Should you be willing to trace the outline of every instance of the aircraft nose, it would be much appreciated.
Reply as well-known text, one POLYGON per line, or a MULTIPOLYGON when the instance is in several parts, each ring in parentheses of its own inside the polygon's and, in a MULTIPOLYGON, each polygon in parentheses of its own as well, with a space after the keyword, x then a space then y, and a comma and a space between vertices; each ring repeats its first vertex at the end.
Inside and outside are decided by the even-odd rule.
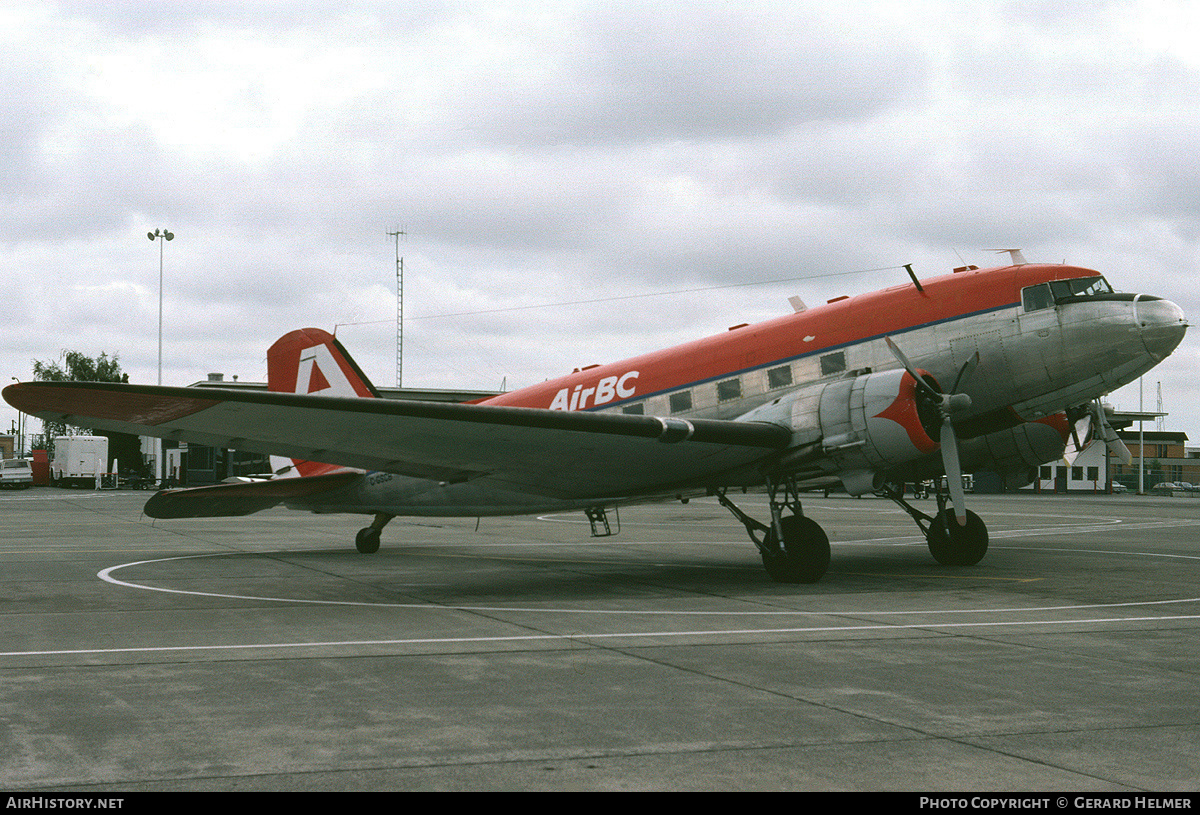
POLYGON ((1180 306, 1168 300, 1140 296, 1134 301, 1135 311, 1135 318, 1143 343, 1150 354, 1160 361, 1170 354, 1181 342, 1188 326, 1187 321, 1180 306))

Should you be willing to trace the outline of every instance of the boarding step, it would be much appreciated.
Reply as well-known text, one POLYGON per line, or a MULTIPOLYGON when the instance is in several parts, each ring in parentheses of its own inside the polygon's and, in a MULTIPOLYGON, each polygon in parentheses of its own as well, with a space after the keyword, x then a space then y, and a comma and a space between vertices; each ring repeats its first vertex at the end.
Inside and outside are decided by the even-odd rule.
POLYGON ((615 534, 610 525, 607 515, 607 508, 600 506, 595 507, 588 507, 585 512, 590 524, 592 537, 602 537, 611 536, 615 534))

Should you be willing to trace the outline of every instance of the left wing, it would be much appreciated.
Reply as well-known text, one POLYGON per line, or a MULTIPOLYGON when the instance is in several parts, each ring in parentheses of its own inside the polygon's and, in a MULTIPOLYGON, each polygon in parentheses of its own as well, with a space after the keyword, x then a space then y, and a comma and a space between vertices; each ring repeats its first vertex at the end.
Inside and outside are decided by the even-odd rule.
POLYGON ((283 393, 161 387, 84 382, 52 383, 31 382, 11 385, 2 391, 6 400, 21 411, 41 418, 101 429, 285 456, 454 483, 481 478, 504 488, 560 499, 651 494, 676 487, 726 484, 725 475, 772 457, 790 445, 791 430, 771 423, 669 418, 479 405, 330 397, 283 393))

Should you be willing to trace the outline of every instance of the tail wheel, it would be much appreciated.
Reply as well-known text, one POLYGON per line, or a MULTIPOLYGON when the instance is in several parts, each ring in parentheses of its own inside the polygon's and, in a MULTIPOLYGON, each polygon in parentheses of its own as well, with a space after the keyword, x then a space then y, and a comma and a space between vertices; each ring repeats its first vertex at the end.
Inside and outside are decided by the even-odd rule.
POLYGON ((928 547, 935 560, 942 565, 963 566, 971 566, 977 564, 986 554, 988 547, 988 535, 986 525, 974 512, 966 511, 967 523, 961 526, 950 509, 943 509, 934 519, 929 528, 927 535, 928 547))
POLYGON ((778 548, 778 552, 764 551, 762 555, 763 564, 770 577, 778 583, 815 583, 826 573, 830 560, 830 545, 826 534, 818 523, 804 516, 788 515, 781 519, 782 540, 777 547, 773 546, 776 541, 776 532, 772 529, 767 536, 768 549, 778 548))
POLYGON ((381 535, 380 531, 369 527, 359 530, 356 536, 356 549, 363 554, 371 554, 377 552, 380 546, 381 535))

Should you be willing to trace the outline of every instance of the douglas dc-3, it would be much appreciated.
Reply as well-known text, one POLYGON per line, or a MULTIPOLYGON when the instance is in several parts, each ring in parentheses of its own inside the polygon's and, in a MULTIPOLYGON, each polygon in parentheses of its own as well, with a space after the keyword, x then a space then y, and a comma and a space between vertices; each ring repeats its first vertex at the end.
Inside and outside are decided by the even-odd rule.
POLYGON ((1012 488, 1031 482, 1039 465, 1061 458, 1078 424, 1127 458, 1098 398, 1134 380, 1169 356, 1188 327, 1180 307, 1156 296, 1115 292, 1099 272, 1067 265, 1029 264, 1013 249, 1013 265, 985 270, 970 266, 922 282, 907 266, 911 282, 809 308, 793 298, 794 313, 624 361, 578 369, 567 376, 471 403, 443 403, 382 399, 339 342, 321 329, 294 330, 273 344, 268 356, 268 392, 92 383, 18 383, 3 390, 8 403, 30 415, 71 424, 290 457, 294 462, 268 480, 159 491, 144 510, 154 519, 244 515, 281 504, 306 511, 372 514, 375 520, 356 535, 359 552, 376 552, 383 527, 395 516, 483 516, 586 510, 594 534, 607 530, 606 508, 641 502, 712 495, 744 525, 772 579, 792 583, 815 582, 825 573, 831 553, 826 533, 800 509, 802 491, 839 485, 852 495, 879 494, 894 500, 915 520, 937 562, 959 566, 977 564, 988 548, 987 526, 966 507, 961 472, 994 471, 1012 488), (903 484, 940 478, 934 517, 906 502, 903 484), (766 488, 770 517, 754 520, 732 502, 731 491, 766 488))

